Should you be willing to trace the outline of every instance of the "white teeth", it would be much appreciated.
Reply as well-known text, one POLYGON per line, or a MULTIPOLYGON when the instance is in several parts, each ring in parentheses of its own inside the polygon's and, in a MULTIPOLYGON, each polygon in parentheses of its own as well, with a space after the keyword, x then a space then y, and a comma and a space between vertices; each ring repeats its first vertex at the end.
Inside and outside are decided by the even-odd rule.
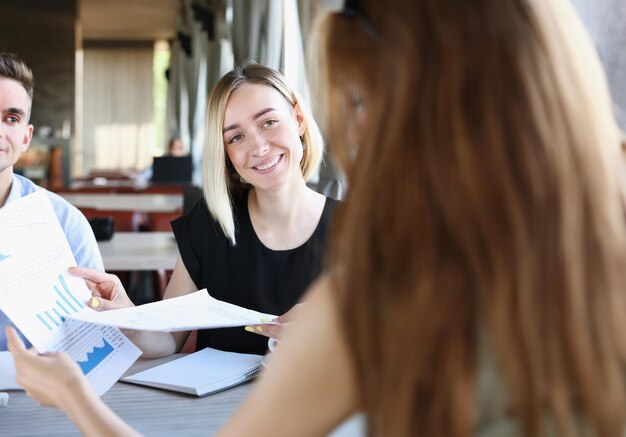
POLYGON ((262 171, 269 169, 276 165, 280 159, 280 156, 277 156, 276 158, 269 162, 265 164, 257 166, 255 168, 262 171))

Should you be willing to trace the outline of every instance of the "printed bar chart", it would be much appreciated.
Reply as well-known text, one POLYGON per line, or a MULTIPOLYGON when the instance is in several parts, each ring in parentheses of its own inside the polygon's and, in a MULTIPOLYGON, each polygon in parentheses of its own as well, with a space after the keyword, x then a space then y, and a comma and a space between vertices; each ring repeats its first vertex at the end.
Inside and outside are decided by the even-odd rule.
POLYGON ((97 366, 110 354, 114 351, 112 345, 104 338, 102 338, 103 346, 101 347, 94 346, 93 350, 87 353, 87 358, 83 361, 77 361, 83 373, 86 375, 90 372, 97 366))
POLYGON ((53 286, 55 293, 61 299, 57 299, 54 307, 44 310, 41 312, 36 314, 37 319, 43 324, 45 328, 51 331, 60 326, 65 322, 65 315, 78 312, 78 311, 85 306, 71 292, 63 276, 58 274, 58 280, 61 287, 60 289, 58 285, 53 286))

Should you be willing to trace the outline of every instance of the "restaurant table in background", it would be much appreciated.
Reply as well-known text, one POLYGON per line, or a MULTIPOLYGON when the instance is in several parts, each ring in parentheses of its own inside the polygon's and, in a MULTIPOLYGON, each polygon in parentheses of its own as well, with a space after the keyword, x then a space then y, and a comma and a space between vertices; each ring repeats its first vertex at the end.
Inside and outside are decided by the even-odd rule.
POLYGON ((74 193, 141 193, 145 194, 149 193, 172 194, 177 194, 182 192, 191 187, 196 187, 196 185, 189 183, 155 184, 151 183, 140 182, 130 179, 124 179, 92 178, 88 180, 74 181, 67 187, 56 191, 60 194, 61 192, 74 193))
MULTIPOLYGON (((190 436, 212 436, 229 419, 251 390, 252 384, 244 384, 210 396, 199 398, 178 393, 119 382, 103 396, 103 400, 123 419, 143 435, 151 437, 179 435, 190 436)), ((81 436, 80 432, 64 413, 57 410, 40 406, 22 391, 11 391, 8 407, 0 409, 0 436, 81 436)), ((361 418, 357 416, 349 421, 332 434, 332 437, 356 437, 363 436, 361 418)), ((176 355, 154 360, 139 360, 128 370, 128 375, 180 357, 176 355)))
POLYGON ((110 241, 99 241, 98 245, 103 259, 106 271, 137 271, 170 270, 174 268, 178 252, 176 242, 172 232, 116 232, 110 241))
POLYGON ((79 208, 90 208, 100 210, 130 211, 151 213, 152 212, 171 212, 182 211, 183 203, 183 194, 150 194, 110 193, 58 193, 66 200, 73 205, 79 208))

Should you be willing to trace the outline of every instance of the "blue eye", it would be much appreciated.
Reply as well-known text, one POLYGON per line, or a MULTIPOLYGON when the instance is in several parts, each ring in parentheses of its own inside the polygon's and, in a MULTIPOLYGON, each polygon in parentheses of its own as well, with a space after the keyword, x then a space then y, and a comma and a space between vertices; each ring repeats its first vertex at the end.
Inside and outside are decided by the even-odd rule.
POLYGON ((278 121, 279 120, 271 119, 269 120, 268 120, 264 122, 264 126, 271 126, 277 123, 278 121))
POLYGON ((235 143, 233 142, 238 142, 243 136, 242 137, 241 133, 230 138, 231 139, 227 142, 230 144, 235 143))

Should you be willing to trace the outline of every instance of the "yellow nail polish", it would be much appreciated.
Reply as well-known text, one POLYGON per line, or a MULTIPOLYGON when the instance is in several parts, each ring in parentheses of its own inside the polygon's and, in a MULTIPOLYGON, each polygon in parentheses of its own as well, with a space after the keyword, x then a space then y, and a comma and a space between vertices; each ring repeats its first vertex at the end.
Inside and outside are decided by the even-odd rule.
POLYGON ((90 299, 89 306, 92 308, 97 308, 100 306, 100 302, 97 298, 93 297, 90 299))
POLYGON ((251 326, 245 326, 245 331, 251 332, 255 332, 253 327, 251 326))
POLYGON ((256 330, 258 333, 262 333, 263 331, 263 327, 261 326, 256 326, 256 330))
POLYGON ((273 320, 269 318, 262 318, 259 320, 263 323, 271 322, 273 320))

